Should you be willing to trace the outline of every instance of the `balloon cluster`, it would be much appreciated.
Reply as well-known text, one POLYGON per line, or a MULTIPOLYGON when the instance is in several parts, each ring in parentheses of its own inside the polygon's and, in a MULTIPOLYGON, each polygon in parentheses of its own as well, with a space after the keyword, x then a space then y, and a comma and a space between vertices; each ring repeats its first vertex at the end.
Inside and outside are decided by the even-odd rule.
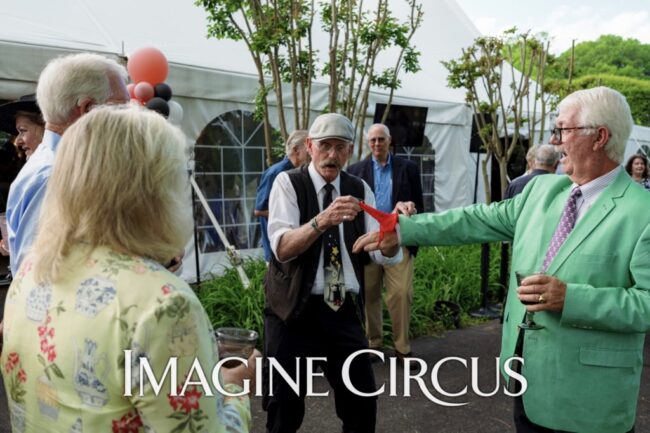
POLYGON ((130 76, 133 82, 127 86, 131 100, 159 113, 175 124, 180 124, 183 116, 183 110, 180 104, 172 100, 172 91, 170 86, 164 82, 167 77, 169 69, 167 59, 161 51, 152 47, 145 47, 137 50, 129 56, 127 67, 130 76))

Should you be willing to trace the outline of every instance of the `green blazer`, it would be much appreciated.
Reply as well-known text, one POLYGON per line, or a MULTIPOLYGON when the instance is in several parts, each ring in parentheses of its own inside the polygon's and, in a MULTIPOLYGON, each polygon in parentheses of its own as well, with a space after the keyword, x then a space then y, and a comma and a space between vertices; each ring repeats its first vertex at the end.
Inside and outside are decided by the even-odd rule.
MULTIPOLYGON (((650 194, 632 180, 623 169, 613 182, 607 187, 575 226, 546 271, 568 284, 562 313, 536 312, 535 319, 544 329, 525 332, 523 375, 527 378, 528 388, 523 397, 526 414, 534 423, 550 428, 575 432, 606 433, 627 432, 634 424, 641 376, 644 338, 650 324, 650 194)), ((402 245, 449 245, 510 240, 513 244, 512 262, 502 335, 501 362, 513 356, 519 330, 517 326, 524 318, 525 308, 517 298, 514 270, 535 268, 540 270, 548 246, 561 216, 572 182, 567 176, 537 176, 520 194, 511 199, 489 205, 476 205, 435 214, 431 213, 410 217, 400 216, 399 222, 402 245)))

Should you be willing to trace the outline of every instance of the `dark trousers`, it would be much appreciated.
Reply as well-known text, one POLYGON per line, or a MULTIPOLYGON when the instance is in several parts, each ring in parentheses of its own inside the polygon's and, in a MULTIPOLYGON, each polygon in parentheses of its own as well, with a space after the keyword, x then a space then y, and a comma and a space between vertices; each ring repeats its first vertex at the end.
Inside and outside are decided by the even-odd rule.
MULTIPOLYGON (((275 358, 292 379, 299 377, 299 394, 295 392, 276 370, 272 372, 273 383, 272 388, 273 395, 268 395, 269 389, 268 362, 265 366, 265 395, 263 406, 267 413, 267 433, 293 433, 299 429, 303 421, 305 410, 304 400, 307 388, 306 379, 306 357, 325 357, 327 361, 314 363, 324 374, 334 394, 336 414, 343 424, 343 433, 371 433, 375 432, 376 412, 376 397, 363 397, 355 395, 343 382, 342 369, 344 361, 354 352, 368 347, 355 302, 353 297, 348 296, 342 307, 336 312, 324 303, 322 296, 310 296, 310 298, 304 311, 298 319, 288 325, 275 315, 269 308, 265 309, 265 356, 275 358), (296 376, 296 357, 299 357, 299 372, 296 376)), ((376 392, 374 375, 368 356, 362 353, 356 357, 350 366, 349 377, 354 388, 365 393, 376 392)), ((332 417, 332 424, 336 426, 339 422, 332 417)), ((337 431, 338 427, 334 427, 329 431, 337 431)))

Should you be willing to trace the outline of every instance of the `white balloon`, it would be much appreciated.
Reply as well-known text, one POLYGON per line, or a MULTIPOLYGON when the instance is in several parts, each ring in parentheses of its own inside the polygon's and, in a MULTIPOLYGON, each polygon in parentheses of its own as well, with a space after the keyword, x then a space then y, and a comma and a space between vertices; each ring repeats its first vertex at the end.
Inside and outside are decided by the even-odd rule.
POLYGON ((181 105, 175 101, 172 100, 168 101, 169 111, 168 120, 174 124, 180 126, 183 116, 183 109, 181 105))

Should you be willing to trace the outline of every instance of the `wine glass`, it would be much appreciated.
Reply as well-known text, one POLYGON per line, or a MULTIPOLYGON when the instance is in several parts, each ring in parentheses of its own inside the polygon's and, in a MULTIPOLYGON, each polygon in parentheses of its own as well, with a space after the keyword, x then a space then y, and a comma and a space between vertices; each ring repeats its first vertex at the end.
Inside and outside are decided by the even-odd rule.
MULTIPOLYGON (((239 328, 229 327, 220 327, 215 332, 217 340, 219 358, 222 359, 236 357, 248 359, 254 351, 258 336, 257 331, 239 328)), ((230 359, 222 365, 227 368, 232 368, 241 364, 236 360, 230 359)))
MULTIPOLYGON (((545 326, 537 324, 534 320, 534 312, 526 311, 526 316, 524 322, 518 324, 519 328, 526 330, 536 330, 543 329, 545 326)), ((544 272, 536 270, 520 270, 515 272, 516 279, 518 286, 521 286, 522 281, 527 277, 533 275, 544 275, 544 272)), ((522 304, 527 305, 535 304, 538 302, 523 301, 522 299, 522 304)))

